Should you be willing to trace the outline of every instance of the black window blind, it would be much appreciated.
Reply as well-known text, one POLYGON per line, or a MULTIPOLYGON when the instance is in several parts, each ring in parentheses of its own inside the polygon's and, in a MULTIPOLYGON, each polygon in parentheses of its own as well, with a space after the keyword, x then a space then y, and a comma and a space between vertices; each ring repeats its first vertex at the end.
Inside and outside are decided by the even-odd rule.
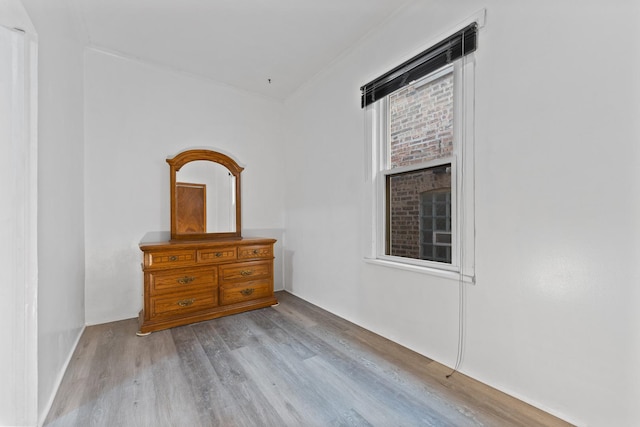
POLYGON ((476 50, 477 46, 477 23, 473 23, 462 29, 393 69, 361 87, 361 107, 365 107, 420 78, 476 50))

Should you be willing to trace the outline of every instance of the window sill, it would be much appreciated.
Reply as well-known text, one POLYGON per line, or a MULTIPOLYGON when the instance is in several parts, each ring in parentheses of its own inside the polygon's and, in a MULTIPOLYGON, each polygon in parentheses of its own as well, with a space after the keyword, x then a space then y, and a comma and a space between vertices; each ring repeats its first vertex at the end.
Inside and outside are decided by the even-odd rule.
MULTIPOLYGON (((414 272, 452 280, 459 282, 461 276, 459 272, 455 271, 450 271, 434 268, 403 263, 385 260, 368 258, 364 258, 364 261, 369 264, 392 268, 414 272)), ((463 274, 462 279, 464 283, 468 283, 475 284, 475 276, 463 274)))

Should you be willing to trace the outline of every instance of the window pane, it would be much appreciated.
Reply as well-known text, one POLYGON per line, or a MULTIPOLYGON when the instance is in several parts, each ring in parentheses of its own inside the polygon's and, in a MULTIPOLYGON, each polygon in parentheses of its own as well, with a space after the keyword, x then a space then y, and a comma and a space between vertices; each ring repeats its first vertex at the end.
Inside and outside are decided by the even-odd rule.
POLYGON ((437 230, 446 230, 447 228, 447 222, 446 218, 441 218, 435 217, 434 220, 434 228, 437 230))
POLYGON ((436 253, 435 256, 435 261, 447 262, 451 262, 450 259, 450 247, 440 246, 435 246, 436 253))
POLYGON ((449 73, 425 84, 420 81, 405 87, 389 95, 389 112, 390 168, 411 165, 452 155, 453 149, 453 73, 449 73))
POLYGON ((451 164, 387 176, 388 211, 388 226, 386 254, 395 256, 451 263, 451 164))
POLYGON ((438 203, 443 204, 447 202, 448 200, 448 193, 438 193, 434 194, 434 200, 438 203))
POLYGON ((443 216, 443 217, 447 215, 447 207, 446 202, 442 203, 438 203, 436 206, 436 210, 435 214, 438 216, 443 216))
POLYGON ((435 243, 442 244, 451 244, 451 233, 449 232, 435 232, 433 234, 435 242, 435 243))

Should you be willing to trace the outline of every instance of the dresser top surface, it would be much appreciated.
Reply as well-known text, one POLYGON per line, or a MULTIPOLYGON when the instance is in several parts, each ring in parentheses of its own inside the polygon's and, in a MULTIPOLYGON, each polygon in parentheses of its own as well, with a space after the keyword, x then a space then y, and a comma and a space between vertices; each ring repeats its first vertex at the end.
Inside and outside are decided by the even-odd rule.
POLYGON ((162 239, 162 233, 147 233, 140 242, 139 246, 142 251, 173 249, 187 249, 206 248, 230 246, 262 245, 273 244, 278 240, 271 238, 262 238, 258 237, 242 238, 221 238, 201 240, 178 240, 162 239))

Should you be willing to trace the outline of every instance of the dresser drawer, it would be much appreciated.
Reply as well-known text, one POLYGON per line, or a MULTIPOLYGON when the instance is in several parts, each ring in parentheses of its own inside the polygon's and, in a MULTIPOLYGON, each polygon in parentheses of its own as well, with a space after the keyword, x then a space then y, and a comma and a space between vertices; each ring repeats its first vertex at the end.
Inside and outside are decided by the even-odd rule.
POLYGON ((240 246, 238 249, 238 259, 273 259, 273 245, 253 245, 251 246, 240 246))
POLYGON ((149 298, 150 318, 153 319, 176 316, 184 314, 188 314, 202 310, 218 306, 218 289, 215 287, 206 292, 175 294, 164 296, 149 298))
POLYGON ((272 262, 259 261, 257 262, 251 262, 223 265, 219 267, 220 283, 253 280, 263 278, 271 278, 272 272, 272 262))
POLYGON ((199 263, 217 263, 236 260, 237 258, 237 247, 223 247, 225 248, 207 249, 201 249, 197 251, 197 259, 199 263))
POLYGON ((169 268, 184 265, 190 265, 195 263, 196 259, 196 250, 168 250, 170 251, 154 252, 145 252, 145 267, 154 268, 169 268))
POLYGON ((149 273, 149 290, 151 295, 155 295, 160 293, 179 292, 192 292, 200 289, 203 291, 217 286, 217 268, 213 267, 206 269, 184 269, 149 273))
POLYGON ((237 303, 243 301, 256 299, 272 296, 272 284, 271 280, 265 280, 263 281, 254 281, 243 283, 239 287, 238 284, 228 284, 220 286, 220 301, 221 305, 237 303))

